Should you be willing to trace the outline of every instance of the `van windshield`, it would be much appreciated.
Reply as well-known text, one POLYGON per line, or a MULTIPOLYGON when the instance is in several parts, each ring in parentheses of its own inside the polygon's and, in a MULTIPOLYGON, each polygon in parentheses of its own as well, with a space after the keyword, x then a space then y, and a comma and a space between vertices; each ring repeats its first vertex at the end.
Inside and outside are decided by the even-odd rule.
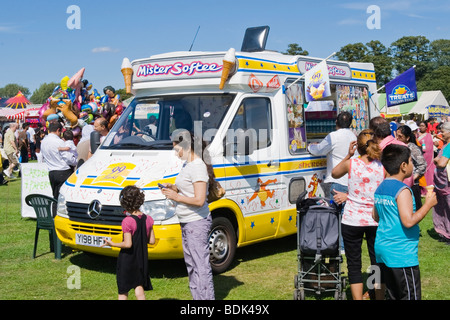
POLYGON ((226 94, 196 94, 142 98, 135 98, 125 110, 114 125, 101 147, 103 149, 172 149, 172 144, 170 138, 171 134, 174 130, 183 128, 194 132, 194 122, 202 127, 202 133, 209 129, 218 129, 228 109, 235 98, 235 94, 224 93, 226 94))

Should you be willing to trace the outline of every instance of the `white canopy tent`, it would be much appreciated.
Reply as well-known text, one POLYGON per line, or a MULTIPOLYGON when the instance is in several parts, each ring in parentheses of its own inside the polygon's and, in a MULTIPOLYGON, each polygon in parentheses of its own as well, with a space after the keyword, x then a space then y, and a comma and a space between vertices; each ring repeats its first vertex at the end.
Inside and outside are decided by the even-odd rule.
POLYGON ((377 94, 378 107, 379 107, 381 113, 387 116, 397 116, 415 113, 416 114, 423 114, 425 119, 428 119, 429 115, 428 112, 429 106, 438 106, 445 109, 450 109, 449 104, 440 90, 435 91, 428 91, 418 92, 418 100, 414 102, 403 104, 397 106, 386 108, 386 94, 377 94))
POLYGON ((423 92, 416 104, 414 106, 408 113, 424 114, 426 119, 427 117, 428 119, 428 106, 440 106, 449 108, 449 105, 447 101, 441 91, 425 91, 427 92, 423 92))

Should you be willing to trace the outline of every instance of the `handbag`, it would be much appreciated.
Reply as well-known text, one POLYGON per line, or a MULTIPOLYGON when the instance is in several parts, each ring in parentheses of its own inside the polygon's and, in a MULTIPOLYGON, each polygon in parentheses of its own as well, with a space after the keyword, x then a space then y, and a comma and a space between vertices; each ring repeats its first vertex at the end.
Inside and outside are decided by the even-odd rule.
POLYGON ((450 183, 450 161, 448 161, 446 167, 447 175, 447 179, 450 183))
POLYGON ((207 202, 210 203, 218 200, 224 196, 226 192, 224 188, 221 186, 219 182, 214 179, 212 184, 210 184, 208 192, 207 202))

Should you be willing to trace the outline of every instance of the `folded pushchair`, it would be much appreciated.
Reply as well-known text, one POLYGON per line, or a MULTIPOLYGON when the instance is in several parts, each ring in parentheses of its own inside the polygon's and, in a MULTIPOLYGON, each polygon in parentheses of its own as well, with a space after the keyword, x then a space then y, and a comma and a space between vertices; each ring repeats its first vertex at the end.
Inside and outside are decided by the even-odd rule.
POLYGON ((341 234, 340 215, 338 206, 331 200, 324 198, 317 197, 305 199, 306 191, 299 196, 297 203, 297 245, 298 273, 294 279, 295 288, 294 295, 294 300, 305 300, 305 292, 312 292, 318 295, 333 292, 335 300, 346 300, 346 295, 344 291, 346 279, 342 276, 341 265, 343 261, 341 254, 341 234))

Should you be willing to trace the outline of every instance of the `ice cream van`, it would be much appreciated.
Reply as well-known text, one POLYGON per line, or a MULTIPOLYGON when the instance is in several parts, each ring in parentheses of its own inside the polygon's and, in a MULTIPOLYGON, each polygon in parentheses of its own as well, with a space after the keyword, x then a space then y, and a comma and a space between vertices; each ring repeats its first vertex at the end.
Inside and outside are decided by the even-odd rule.
POLYGON ((240 51, 231 50, 220 52, 175 52, 156 55, 130 62, 125 58, 122 69, 128 88, 135 96, 90 159, 77 169, 61 188, 55 225, 58 237, 66 245, 79 250, 117 257, 119 249, 100 247, 106 237, 118 242, 122 240, 121 224, 124 214, 119 202, 119 193, 125 186, 136 185, 144 191, 146 196, 142 211, 153 217, 156 243, 148 247, 149 259, 177 259, 183 257, 180 226, 175 213, 174 204, 166 200, 158 187, 158 183, 173 183, 183 164, 174 153, 170 136, 175 129, 183 128, 193 132, 207 142, 216 178, 226 190, 225 197, 209 204, 213 220, 210 236, 210 260, 214 272, 219 273, 229 268, 237 248, 268 240, 296 234, 296 199, 305 190, 309 197, 324 195, 321 186, 326 170, 326 157, 313 156, 307 152, 307 143, 319 141, 335 128, 336 115, 344 110, 353 113, 352 129, 356 133, 368 126, 369 119, 378 113, 369 96, 376 91, 374 64, 327 60, 331 95, 310 102, 305 99, 305 83, 301 76, 324 59, 305 56, 293 56, 265 50, 263 46, 256 49, 243 44, 240 51))

